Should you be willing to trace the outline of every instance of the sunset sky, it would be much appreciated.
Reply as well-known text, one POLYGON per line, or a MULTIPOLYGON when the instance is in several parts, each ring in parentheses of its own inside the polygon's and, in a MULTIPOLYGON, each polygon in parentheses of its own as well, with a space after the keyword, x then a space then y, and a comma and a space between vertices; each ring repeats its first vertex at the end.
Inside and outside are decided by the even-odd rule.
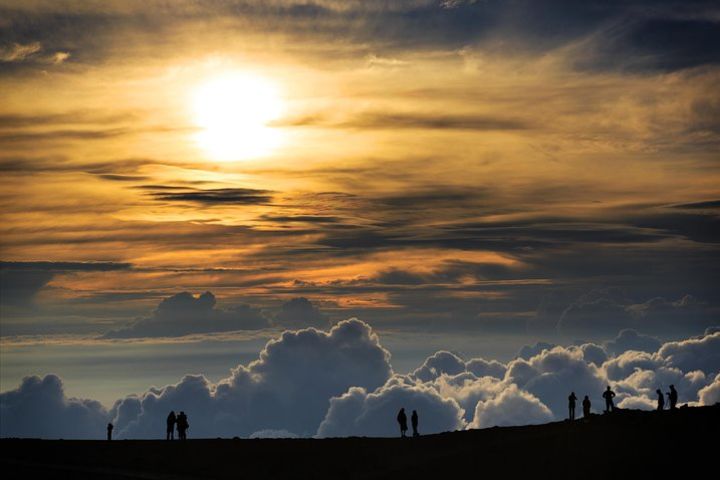
POLYGON ((232 367, 254 360, 267 341, 285 330, 331 326, 353 316, 369 324, 391 354, 395 373, 410 372, 437 350, 507 362, 525 345, 609 341, 627 327, 665 342, 693 337, 720 323, 720 9, 717 2, 686 0, 633 1, 509 0, 174 0, 0 0, 0 259, 2 263, 0 391, 16 388, 25 375, 59 374, 68 395, 95 398, 109 408, 121 396, 177 382, 185 373, 204 374, 213 383, 227 376, 232 367))

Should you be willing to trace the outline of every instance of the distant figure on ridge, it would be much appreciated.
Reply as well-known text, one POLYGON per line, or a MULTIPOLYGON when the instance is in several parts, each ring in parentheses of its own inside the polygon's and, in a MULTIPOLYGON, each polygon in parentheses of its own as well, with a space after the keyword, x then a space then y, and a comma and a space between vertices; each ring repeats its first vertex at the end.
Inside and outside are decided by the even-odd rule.
POLYGON ((108 423, 107 426, 107 440, 110 441, 112 440, 112 431, 114 427, 112 423, 108 423))
POLYGON ((612 391, 610 386, 607 386, 607 387, 606 391, 602 395, 605 400, 606 407, 605 410, 606 413, 612 412, 614 409, 614 405, 613 398, 617 395, 612 391))
POLYGON ((657 405, 657 410, 661 412, 664 408, 664 404, 665 404, 663 392, 659 389, 657 389, 656 392, 658 396, 657 405))
POLYGON ((399 424, 402 438, 406 437, 406 433, 408 429, 407 424, 407 418, 405 413, 404 408, 401 408, 397 416, 397 420, 399 424))
POLYGON ((675 385, 670 385, 670 392, 668 393, 669 401, 670 407, 669 405, 670 410, 672 410, 676 409, 678 398, 678 393, 674 386, 675 385))
POLYGON ((591 411, 591 402, 588 396, 586 395, 582 403, 583 409, 583 416, 585 419, 589 418, 590 414, 591 414, 590 409, 591 411))
POLYGON ((177 420, 174 411, 171 411, 168 416, 166 422, 167 426, 166 435, 166 440, 174 440, 174 433, 175 427, 177 420))
POLYGON ((187 440, 187 430, 189 426, 188 420, 186 415, 182 410, 177 417, 176 422, 179 440, 187 440))
POLYGON ((576 404, 577 398, 574 392, 571 392, 570 396, 568 397, 569 419, 571 421, 575 419, 575 414, 576 404))
POLYGON ((417 410, 413 410, 411 417, 411 423, 413 431, 413 437, 417 437, 419 436, 418 427, 418 415, 416 411, 417 410))

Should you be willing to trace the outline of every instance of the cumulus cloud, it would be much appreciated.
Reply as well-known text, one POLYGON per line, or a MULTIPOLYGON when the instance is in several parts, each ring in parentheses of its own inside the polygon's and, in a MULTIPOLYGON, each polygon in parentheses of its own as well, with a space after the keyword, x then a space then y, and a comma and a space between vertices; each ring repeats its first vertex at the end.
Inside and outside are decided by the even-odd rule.
POLYGON ((586 343, 588 344, 583 344, 578 347, 582 353, 584 358, 587 362, 592 363, 598 366, 602 365, 608 358, 608 354, 606 350, 602 347, 598 345, 590 343, 586 343))
POLYGON ((446 351, 439 351, 427 358, 419 368, 412 372, 411 376, 424 382, 436 379, 443 374, 455 375, 466 371, 466 365, 464 360, 454 353, 446 351))
POLYGON ((42 378, 38 376, 25 377, 18 388, 0 394, 0 437, 33 437, 75 439, 90 438, 103 438, 108 417, 106 410, 98 401, 66 397, 61 379, 57 375, 50 374, 42 378))
POLYGON ((656 355, 645 352, 631 351, 624 352, 624 353, 607 361, 603 366, 609 380, 619 380, 627 377, 637 370, 653 370, 662 366, 664 362, 656 355))
POLYGON ((424 434, 429 434, 460 429, 464 427, 463 410, 454 399, 442 397, 435 389, 423 384, 410 385, 405 382, 395 380, 371 393, 362 388, 354 387, 344 394, 331 399, 330 407, 317 432, 318 437, 357 436, 365 436, 386 437, 399 435, 399 427, 396 421, 396 416, 400 408, 405 408, 409 420, 412 410, 417 410, 419 418, 419 430, 424 434))
POLYGON ((621 354, 626 351, 631 350, 649 352, 654 352, 658 350, 662 344, 657 338, 651 336, 643 335, 632 329, 622 329, 616 338, 605 343, 605 347, 609 353, 616 355, 621 354))
POLYGON ((443 375, 428 384, 434 388, 444 397, 452 398, 458 402, 465 412, 465 420, 470 424, 473 420, 476 406, 478 402, 493 399, 505 390, 509 384, 497 378, 488 376, 482 377, 477 377, 469 372, 453 376, 443 375))
POLYGON ((199 333, 257 329, 268 327, 269 323, 261 311, 246 305, 235 306, 227 310, 216 308, 216 297, 210 292, 206 292, 196 297, 188 292, 182 292, 164 299, 150 317, 142 318, 127 327, 111 331, 105 334, 104 338, 171 337, 199 333))
POLYGON ((591 396, 600 395, 608 382, 602 369, 585 361, 582 350, 575 348, 567 348, 558 346, 550 350, 544 350, 539 354, 527 360, 519 358, 510 362, 505 377, 505 381, 513 383, 539 398, 553 413, 558 418, 565 418, 567 405, 567 397, 570 391, 576 391, 579 395, 586 394, 591 396))
MULTIPOLYGON (((620 394, 635 398, 642 397, 648 400, 649 404, 655 405, 657 388, 666 393, 670 385, 675 385, 678 392, 678 399, 680 403, 694 402, 697 398, 699 390, 707 385, 706 375, 698 370, 685 373, 675 368, 661 367, 655 370, 637 370, 626 378, 616 384, 616 391, 620 394)), ((622 401, 619 406, 623 405, 622 401)))
POLYGON ((557 345, 551 343, 543 342, 537 342, 533 345, 526 345, 521 348, 517 353, 517 357, 527 360, 539 354, 545 350, 549 350, 555 347, 557 345))
POLYGON ((720 374, 715 377, 713 382, 705 387, 699 391, 699 405, 714 405, 720 402, 720 374))
MULTIPOLYGON (((677 300, 670 300, 663 297, 655 297, 639 303, 632 300, 616 289, 593 290, 582 296, 565 309, 557 323, 557 330, 563 334, 582 335, 591 332, 596 335, 611 335, 620 330, 625 329, 664 331, 681 331, 705 328, 715 321, 715 314, 707 305, 689 294, 684 295, 677 300)), ((634 341, 643 349, 652 348, 652 339, 644 336, 633 338, 632 333, 625 333, 626 338, 615 339, 621 343, 634 341)))
POLYGON ((708 374, 712 374, 720 372, 720 331, 700 338, 694 338, 682 341, 672 342, 666 343, 659 349, 658 354, 670 366, 676 367, 683 371, 701 370, 708 374))
POLYGON ((606 334, 610 334, 630 325, 632 321, 632 315, 627 311, 625 306, 618 303, 613 299, 591 295, 582 297, 567 308, 562 314, 558 323, 558 330, 563 334, 582 335, 590 331, 606 334))
MULTIPOLYGON (((628 350, 616 356, 608 355, 600 345, 590 344, 536 348, 538 352, 528 358, 516 358, 507 364, 481 359, 466 361, 449 351, 439 351, 427 358, 418 368, 408 375, 393 374, 389 355, 369 325, 357 319, 343 320, 326 332, 311 328, 285 332, 267 343, 256 361, 236 367, 230 376, 214 384, 201 374, 185 375, 177 384, 149 388, 146 392, 119 399, 108 413, 98 402, 65 397, 59 377, 27 377, 17 389, 0 394, 2 413, 2 436, 25 436, 77 438, 94 438, 103 434, 105 422, 112 418, 119 438, 156 438, 164 436, 164 420, 169 410, 184 411, 189 415, 191 437, 219 437, 287 438, 297 436, 397 436, 396 413, 401 407, 419 412, 421 432, 425 434, 457 429, 538 423, 565 418, 569 391, 575 391, 580 398, 587 394, 595 404, 601 404, 601 395, 607 384, 617 392, 616 404, 622 408, 655 409, 656 389, 666 390, 672 384, 678 388, 680 404, 701 405, 715 404, 720 396, 720 377, 709 374, 717 367, 718 332, 662 345, 656 353, 628 350)), ((622 333, 615 339, 628 339, 622 333)))
POLYGON ((190 415, 191 433, 194 437, 213 436, 245 436, 263 430, 285 430, 294 434, 305 436, 314 435, 327 410, 329 398, 346 393, 350 387, 366 388, 371 391, 385 383, 392 373, 389 361, 390 355, 379 343, 378 337, 366 323, 352 319, 339 323, 327 332, 311 328, 297 331, 286 331, 279 338, 269 341, 257 360, 246 366, 238 366, 229 377, 213 385, 205 377, 197 375, 185 376, 178 384, 150 390, 139 397, 129 397, 118 402, 113 410, 120 436, 128 437, 151 438, 162 435, 164 418, 170 410, 183 410, 190 415))
POLYGON ((274 317, 273 322, 276 325, 288 328, 298 328, 311 327, 324 328, 328 326, 329 322, 328 317, 324 314, 309 300, 303 297, 297 297, 288 301, 283 304, 279 313, 274 317))
POLYGON ((656 403, 652 400, 646 397, 642 397, 628 396, 616 403, 617 407, 623 409, 648 410, 654 410, 656 407, 656 403))
POLYGON ((466 367, 467 371, 473 373, 475 376, 480 377, 488 376, 496 378, 503 378, 506 371, 506 365, 496 360, 486 360, 482 358, 474 358, 466 363, 466 367))
POLYGON ((486 401, 479 401, 476 406, 474 419, 470 426, 474 428, 482 428, 496 426, 504 426, 545 423, 553 420, 553 414, 548 407, 541 402, 538 398, 527 392, 519 389, 516 385, 512 384, 496 397, 486 401))

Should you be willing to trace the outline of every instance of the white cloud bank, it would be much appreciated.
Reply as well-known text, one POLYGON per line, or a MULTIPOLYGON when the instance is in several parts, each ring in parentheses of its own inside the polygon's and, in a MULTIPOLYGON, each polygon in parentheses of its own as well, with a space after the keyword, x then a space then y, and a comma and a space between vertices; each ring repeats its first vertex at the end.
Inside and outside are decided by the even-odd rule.
POLYGON ((624 350, 628 343, 649 350, 653 340, 628 331, 607 344, 615 355, 604 346, 589 344, 565 346, 541 344, 523 349, 521 355, 506 364, 492 360, 478 359, 466 360, 451 352, 438 351, 407 376, 393 373, 389 354, 368 324, 351 318, 325 331, 312 328, 290 331, 267 343, 256 361, 234 368, 230 376, 214 384, 201 375, 187 375, 177 383, 118 400, 109 412, 97 401, 66 398, 58 376, 26 377, 18 388, 0 394, 0 437, 102 438, 106 421, 113 421, 118 438, 163 438, 167 412, 184 410, 190 418, 190 437, 394 436, 400 434, 394 417, 402 406, 408 414, 417 409, 422 434, 469 428, 540 423, 566 418, 568 393, 573 390, 580 399, 589 394, 597 413, 601 408, 601 393, 608 384, 617 392, 616 404, 623 408, 654 409, 657 388, 665 392, 671 383, 678 388, 681 404, 708 405, 720 401, 720 331, 710 330, 700 337, 659 345, 657 351, 624 350))

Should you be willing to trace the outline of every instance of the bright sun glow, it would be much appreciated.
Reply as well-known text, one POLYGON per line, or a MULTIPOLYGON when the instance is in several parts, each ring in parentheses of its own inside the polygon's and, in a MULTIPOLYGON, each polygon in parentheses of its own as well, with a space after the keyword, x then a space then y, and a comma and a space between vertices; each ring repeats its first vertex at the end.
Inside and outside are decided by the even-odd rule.
POLYGON ((282 137, 279 129, 267 126, 271 122, 280 117, 283 111, 283 103, 276 86, 266 79, 245 73, 233 73, 217 77, 204 83, 195 90, 193 98, 194 123, 202 129, 195 137, 198 144, 209 156, 218 161, 232 161, 259 157, 267 155, 280 145, 282 137))

